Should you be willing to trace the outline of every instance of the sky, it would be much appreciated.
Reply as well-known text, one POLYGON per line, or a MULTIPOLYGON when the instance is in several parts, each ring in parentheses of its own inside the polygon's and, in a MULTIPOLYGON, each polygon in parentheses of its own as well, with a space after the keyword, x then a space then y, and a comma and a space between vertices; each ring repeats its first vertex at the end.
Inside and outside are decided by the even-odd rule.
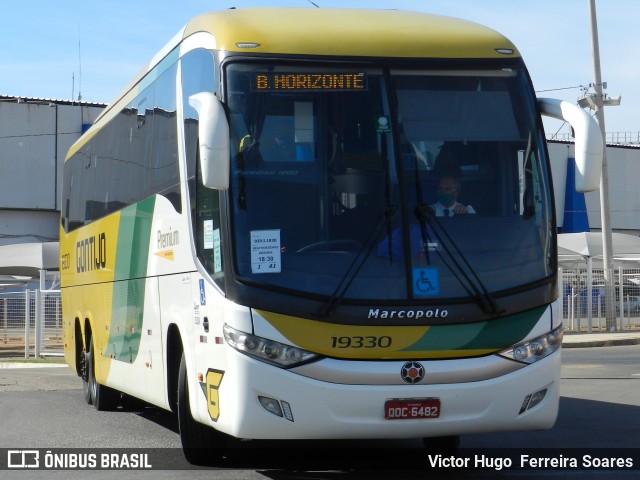
MULTIPOLYGON (((260 6, 287 6, 315 8, 309 0, 56 0, 24 0, 4 6, 0 22, 0 43, 3 52, 0 67, 0 95, 67 100, 77 100, 80 93, 83 101, 109 103, 165 43, 194 16, 209 11, 260 6)), ((343 7, 410 10, 459 17, 486 25, 505 35, 517 46, 527 64, 538 96, 560 98, 574 103, 586 93, 594 80, 589 0, 333 0, 312 0, 321 8, 343 7)), ((596 0, 602 79, 607 85, 605 92, 613 97, 622 96, 621 106, 605 107, 605 124, 607 132, 633 132, 640 136, 640 67, 636 57, 640 47, 640 3, 636 0, 596 0)), ((550 127, 566 131, 559 121, 550 127)), ((547 123, 547 134, 554 133, 547 123)))

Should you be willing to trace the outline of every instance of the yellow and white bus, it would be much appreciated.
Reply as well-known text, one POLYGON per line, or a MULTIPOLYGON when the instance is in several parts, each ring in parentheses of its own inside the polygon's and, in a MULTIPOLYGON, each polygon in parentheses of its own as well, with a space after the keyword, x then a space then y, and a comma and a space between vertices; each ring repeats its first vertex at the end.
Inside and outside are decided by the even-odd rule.
POLYGON ((227 439, 455 438, 466 433, 551 428, 557 417, 562 319, 557 299, 556 232, 552 186, 541 113, 569 120, 575 127, 579 189, 598 188, 602 141, 596 125, 584 111, 563 102, 537 99, 517 47, 495 31, 463 20, 399 11, 264 8, 236 9, 201 15, 188 23, 155 57, 70 150, 64 168, 61 231, 61 278, 66 362, 83 378, 85 400, 100 410, 116 406, 122 392, 177 413, 184 450, 191 461, 222 454, 227 439), (468 213, 441 217, 435 203, 451 204, 453 196, 468 213), (453 179, 453 186, 437 187, 443 176, 453 179))

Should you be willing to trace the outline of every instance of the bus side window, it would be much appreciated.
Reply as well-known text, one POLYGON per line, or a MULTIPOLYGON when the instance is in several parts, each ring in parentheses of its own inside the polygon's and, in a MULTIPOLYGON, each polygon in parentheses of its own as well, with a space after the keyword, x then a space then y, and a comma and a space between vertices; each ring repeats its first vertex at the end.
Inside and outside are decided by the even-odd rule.
POLYGON ((157 192, 169 199, 177 212, 182 212, 180 189, 180 178, 178 164, 178 153, 176 123, 176 84, 177 62, 160 75, 156 81, 155 88, 155 100, 153 106, 153 138, 154 147, 148 156, 147 173, 150 191, 157 192))
POLYGON ((198 115, 195 109, 189 105, 189 97, 200 92, 212 92, 217 93, 218 85, 212 52, 204 49, 197 49, 188 53, 181 59, 183 120, 185 144, 184 149, 186 156, 189 195, 192 217, 192 221, 195 233, 196 250, 199 260, 220 288, 224 288, 222 252, 222 223, 220 213, 220 195, 218 191, 206 188, 202 184, 197 157, 198 145, 198 115))

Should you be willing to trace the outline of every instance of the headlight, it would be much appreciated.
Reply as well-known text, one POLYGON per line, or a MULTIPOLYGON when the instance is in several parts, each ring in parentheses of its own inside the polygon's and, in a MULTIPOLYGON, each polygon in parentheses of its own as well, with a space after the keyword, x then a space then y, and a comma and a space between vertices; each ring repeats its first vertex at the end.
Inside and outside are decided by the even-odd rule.
POLYGON ((498 352, 501 356, 524 363, 530 364, 542 359, 556 351, 561 347, 563 335, 563 327, 561 326, 546 334, 522 343, 517 344, 505 350, 498 352))
POLYGON ((318 355, 299 348, 239 331, 225 324, 223 328, 224 338, 229 345, 241 352, 262 361, 284 368, 288 368, 312 361, 319 357, 318 355))

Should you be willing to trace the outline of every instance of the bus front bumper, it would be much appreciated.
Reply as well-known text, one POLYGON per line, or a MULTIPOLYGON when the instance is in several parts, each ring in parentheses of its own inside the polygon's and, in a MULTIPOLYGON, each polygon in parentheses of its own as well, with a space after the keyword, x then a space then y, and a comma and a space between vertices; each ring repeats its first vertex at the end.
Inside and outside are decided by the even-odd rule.
MULTIPOLYGON (((544 359, 513 372, 479 381, 422 385, 377 385, 373 384, 351 385, 332 383, 302 376, 258 361, 235 351, 228 352, 229 367, 218 389, 218 419, 214 421, 202 410, 200 419, 222 432, 244 439, 305 439, 414 438, 516 430, 536 430, 552 428, 558 413, 561 349, 544 359), (408 400, 413 399, 438 399, 440 407, 437 418, 385 419, 385 403, 390 400, 408 400), (525 402, 537 394, 539 403, 527 409, 525 402)), ((405 362, 379 362, 381 368, 396 367, 399 373, 405 362)), ((357 371, 362 362, 350 362, 353 369, 357 371)), ((378 362, 368 363, 368 370, 378 362)))

